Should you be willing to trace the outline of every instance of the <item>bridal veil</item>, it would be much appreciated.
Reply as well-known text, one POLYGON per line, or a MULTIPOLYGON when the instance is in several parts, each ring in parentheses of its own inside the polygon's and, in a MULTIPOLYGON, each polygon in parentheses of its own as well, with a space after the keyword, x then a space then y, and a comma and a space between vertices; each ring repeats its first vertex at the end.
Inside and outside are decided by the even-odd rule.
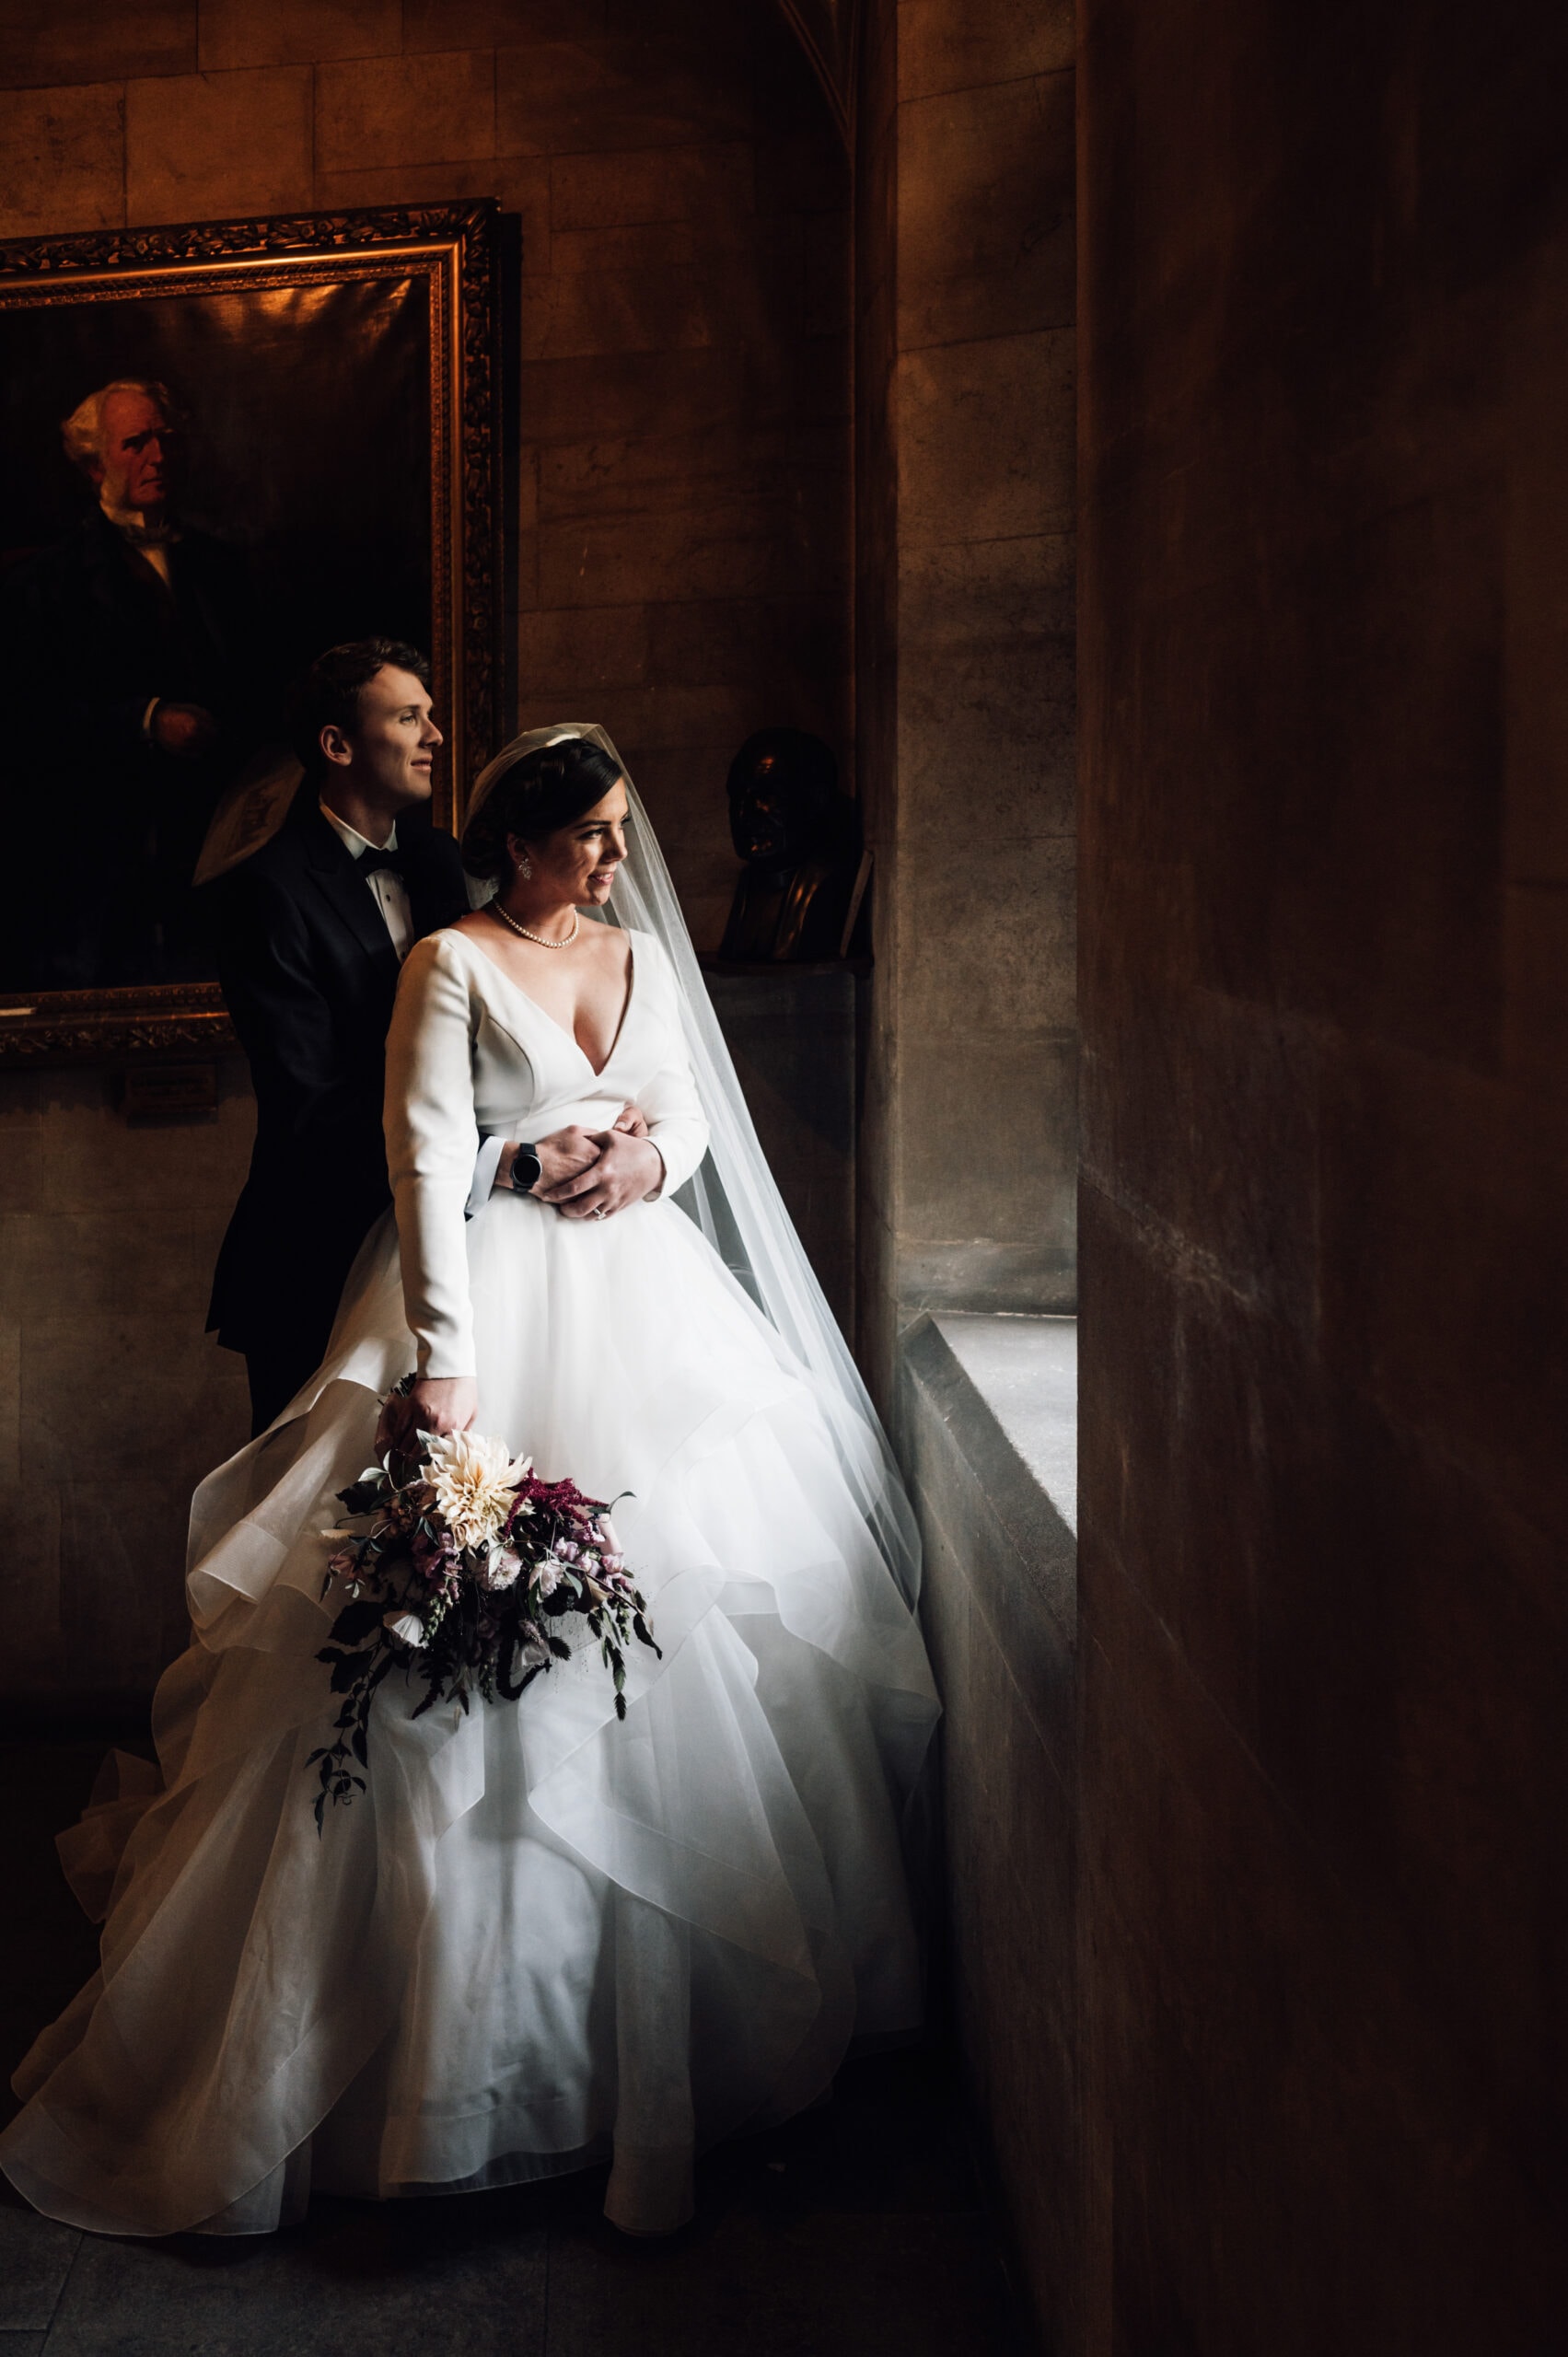
MULTIPOLYGON (((688 1048, 710 1135, 709 1155, 674 1199, 691 1216, 794 1353, 813 1386, 846 1480, 906 1602, 913 1608, 920 1586, 920 1541, 902 1481, 863 1380, 789 1216, 758 1137, 699 964, 667 864, 631 774, 606 730, 592 722, 563 722, 515 737, 480 773, 470 796, 470 814, 506 772, 528 754, 566 739, 586 738, 601 747, 619 766, 629 801, 628 849, 603 920, 652 934, 664 948, 677 974, 688 1048)), ((492 896, 494 886, 473 886, 476 904, 492 896)))

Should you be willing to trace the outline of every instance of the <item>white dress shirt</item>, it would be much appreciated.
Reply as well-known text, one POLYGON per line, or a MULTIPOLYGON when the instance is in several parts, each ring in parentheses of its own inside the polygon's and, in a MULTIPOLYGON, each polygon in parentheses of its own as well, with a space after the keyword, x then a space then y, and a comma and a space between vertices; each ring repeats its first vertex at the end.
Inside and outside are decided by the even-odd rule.
MULTIPOLYGON (((401 962, 412 946, 414 932, 408 894, 401 877, 384 867, 366 878, 401 962)), ((398 848, 395 824, 383 846, 377 847, 321 802, 319 806, 323 817, 357 862, 377 848, 391 853, 398 848)))

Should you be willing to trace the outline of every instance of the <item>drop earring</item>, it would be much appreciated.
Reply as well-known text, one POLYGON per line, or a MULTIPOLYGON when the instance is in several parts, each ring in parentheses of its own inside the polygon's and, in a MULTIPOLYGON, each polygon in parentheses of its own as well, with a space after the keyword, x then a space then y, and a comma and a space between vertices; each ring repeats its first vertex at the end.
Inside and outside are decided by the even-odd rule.
POLYGON ((518 879, 526 882, 531 879, 533 873, 531 862, 526 855, 517 861, 515 871, 518 879))

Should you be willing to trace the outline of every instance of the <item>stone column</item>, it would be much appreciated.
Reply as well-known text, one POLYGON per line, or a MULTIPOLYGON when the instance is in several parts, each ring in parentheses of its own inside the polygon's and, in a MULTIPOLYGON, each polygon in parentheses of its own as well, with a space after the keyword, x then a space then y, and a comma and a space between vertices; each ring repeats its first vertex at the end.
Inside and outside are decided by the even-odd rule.
POLYGON ((861 785, 875 856, 875 975, 863 1146, 859 1259, 860 1334, 869 1377, 886 1399, 897 1333, 929 1306, 1061 1311, 1074 1301, 1075 1056, 1073 923, 1074 122, 1071 7, 1015 8, 989 0, 874 0, 865 20, 857 132, 858 729, 861 785))

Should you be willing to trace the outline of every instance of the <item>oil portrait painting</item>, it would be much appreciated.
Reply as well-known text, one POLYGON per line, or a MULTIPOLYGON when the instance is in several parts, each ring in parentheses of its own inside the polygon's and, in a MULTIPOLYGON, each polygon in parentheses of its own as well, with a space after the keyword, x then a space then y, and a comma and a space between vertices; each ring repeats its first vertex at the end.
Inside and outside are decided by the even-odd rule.
POLYGON ((203 884, 266 839, 298 780, 288 745, 289 685, 320 647, 381 631, 431 649, 442 699, 487 730, 489 543, 487 320, 463 318, 485 308, 489 223, 482 206, 261 225, 203 242, 238 250, 180 253, 180 232, 149 233, 99 261, 103 239, 60 239, 47 255, 13 249, 0 255, 0 618, 17 681, 6 825, 10 848, 0 992, 57 1014, 56 994, 181 990, 183 1000, 215 971, 203 884))

